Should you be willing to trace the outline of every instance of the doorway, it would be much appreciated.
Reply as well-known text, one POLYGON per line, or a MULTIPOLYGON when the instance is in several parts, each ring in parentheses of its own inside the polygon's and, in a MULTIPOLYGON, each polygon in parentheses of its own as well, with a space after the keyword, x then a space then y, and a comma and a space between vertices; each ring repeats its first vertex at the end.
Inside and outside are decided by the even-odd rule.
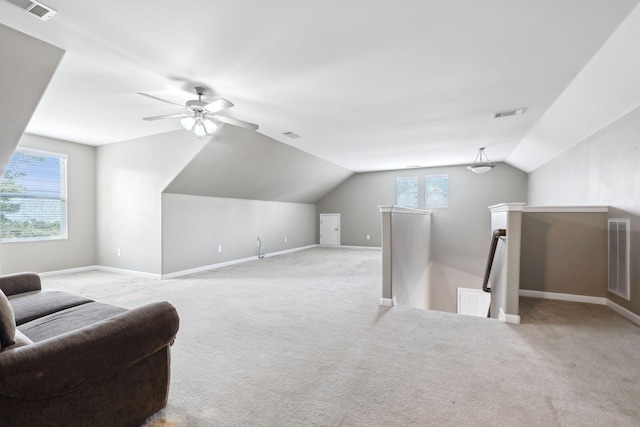
POLYGON ((320 245, 340 245, 340 214, 320 214, 320 245))

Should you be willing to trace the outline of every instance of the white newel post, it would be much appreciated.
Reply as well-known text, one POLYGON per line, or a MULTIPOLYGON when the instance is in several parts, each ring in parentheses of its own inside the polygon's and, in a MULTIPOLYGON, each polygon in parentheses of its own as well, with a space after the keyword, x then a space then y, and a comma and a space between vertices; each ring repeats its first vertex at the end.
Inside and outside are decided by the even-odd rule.
POLYGON ((489 235, 490 237, 495 229, 506 229, 506 237, 499 242, 490 278, 492 292, 491 303, 491 317, 510 323, 520 323, 519 308, 519 292, 521 235, 522 213, 525 203, 505 203, 489 207, 491 214, 491 227, 489 235))

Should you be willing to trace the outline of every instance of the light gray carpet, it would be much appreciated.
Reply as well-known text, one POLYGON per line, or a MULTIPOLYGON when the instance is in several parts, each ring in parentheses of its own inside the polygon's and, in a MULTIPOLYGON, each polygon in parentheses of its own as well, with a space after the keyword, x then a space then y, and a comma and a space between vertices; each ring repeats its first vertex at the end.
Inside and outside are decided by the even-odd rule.
POLYGON ((522 299, 523 325, 508 325, 495 320, 401 307, 386 308, 378 305, 381 285, 381 251, 320 247, 171 280, 150 280, 97 271, 44 278, 44 287, 65 289, 124 307, 133 307, 154 301, 166 300, 177 306, 182 324, 172 352, 172 384, 167 408, 148 420, 146 427, 173 426, 492 426, 563 426, 640 425, 640 329, 604 306, 522 299))

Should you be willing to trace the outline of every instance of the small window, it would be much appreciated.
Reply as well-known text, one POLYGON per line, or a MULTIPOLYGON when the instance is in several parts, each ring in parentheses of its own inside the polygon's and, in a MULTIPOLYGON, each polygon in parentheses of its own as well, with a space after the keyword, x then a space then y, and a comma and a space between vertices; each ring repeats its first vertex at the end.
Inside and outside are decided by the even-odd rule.
POLYGON ((418 177, 406 177, 402 178, 397 178, 397 198, 396 205, 401 207, 414 208, 418 209, 418 177))
POLYGON ((67 199, 66 172, 67 155, 24 149, 19 149, 14 152, 0 180, 0 220, 2 229, 1 242, 7 242, 67 239, 67 199))
POLYGON ((449 175, 432 175, 428 176, 425 176, 425 204, 426 208, 448 208, 448 196, 449 190, 448 183, 449 175))

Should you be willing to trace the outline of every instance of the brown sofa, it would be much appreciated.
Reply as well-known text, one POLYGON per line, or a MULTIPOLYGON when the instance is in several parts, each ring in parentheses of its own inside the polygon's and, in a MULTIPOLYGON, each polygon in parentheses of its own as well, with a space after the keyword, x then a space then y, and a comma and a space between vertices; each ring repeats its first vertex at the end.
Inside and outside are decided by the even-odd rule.
POLYGON ((65 292, 42 290, 39 276, 33 272, 0 277, 0 390, 0 426, 137 426, 166 405, 170 375, 170 347, 179 328, 179 319, 175 308, 167 302, 155 303, 130 310, 94 301, 84 297, 65 292))

